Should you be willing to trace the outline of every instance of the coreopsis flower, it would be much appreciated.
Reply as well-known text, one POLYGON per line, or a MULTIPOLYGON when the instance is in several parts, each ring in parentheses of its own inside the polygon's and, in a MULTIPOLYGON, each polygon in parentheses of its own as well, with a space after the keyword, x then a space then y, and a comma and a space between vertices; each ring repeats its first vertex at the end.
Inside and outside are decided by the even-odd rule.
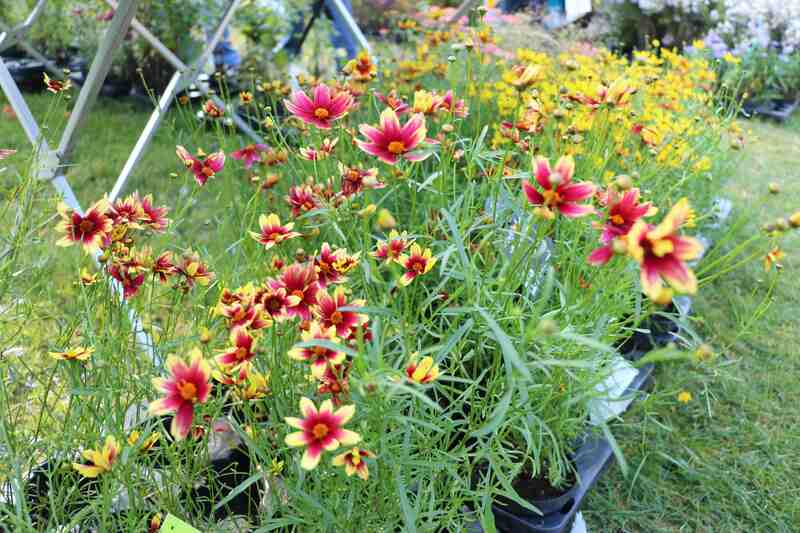
POLYGON ((257 143, 255 144, 250 144, 239 150, 235 151, 230 154, 233 159, 243 161, 244 169, 250 169, 253 164, 262 160, 262 153, 266 152, 269 148, 266 144, 257 143))
POLYGON ((369 54, 366 50, 362 50, 355 58, 351 60, 344 66, 343 71, 348 77, 357 82, 367 82, 373 79, 377 74, 377 68, 370 58, 369 54))
POLYGON ((109 265, 107 270, 110 276, 114 279, 119 282, 123 289, 123 298, 128 299, 136 294, 144 281, 144 274, 143 269, 135 265, 130 265, 115 262, 109 265))
POLYGON ((325 369, 324 373, 319 379, 319 385, 317 391, 320 394, 330 394, 334 405, 339 406, 341 403, 341 397, 349 395, 349 372, 352 364, 343 364, 333 365, 329 364, 325 369))
POLYGON ((418 384, 426 384, 436 380, 440 374, 438 365, 436 365, 431 357, 423 357, 418 363, 416 356, 412 356, 407 365, 405 371, 408 380, 418 384))
POLYGON ((597 89, 596 97, 592 97, 579 93, 572 95, 568 95, 569 99, 586 105, 591 109, 596 109, 603 105, 614 107, 621 107, 627 105, 630 101, 630 97, 636 92, 636 88, 630 85, 628 81, 624 79, 617 79, 610 86, 602 85, 597 89))
POLYGON ((377 91, 373 93, 375 97, 388 107, 394 110, 397 116, 409 111, 410 107, 402 98, 398 96, 396 90, 394 88, 385 96, 377 91))
POLYGON ((88 478, 95 478, 103 474, 112 470, 114 464, 119 456, 120 448, 116 440, 113 436, 108 436, 105 441, 102 449, 98 450, 90 449, 84 450, 82 455, 90 464, 72 463, 72 467, 82 476, 88 478))
POLYGON ((417 277, 430 271, 436 263, 437 259, 433 257, 431 249, 427 248, 423 250, 420 246, 412 243, 409 255, 403 254, 395 261, 405 268, 406 271, 398 281, 401 286, 407 286, 417 277))
POLYGON ((506 76, 508 82, 519 90, 524 89, 544 79, 544 71, 542 66, 538 65, 515 65, 506 76))
POLYGON ((150 413, 155 415, 174 414, 171 425, 171 432, 174 437, 179 440, 185 439, 189 434, 194 416, 195 405, 206 403, 213 385, 210 381, 211 373, 211 368, 199 349, 195 348, 191 351, 189 364, 174 356, 168 357, 166 364, 167 369, 170 374, 169 378, 153 378, 153 386, 165 396, 150 403, 149 408, 150 413))
POLYGON ((771 251, 764 256, 763 262, 764 270, 769 271, 773 265, 779 270, 782 268, 782 264, 779 262, 785 257, 785 253, 779 248, 776 245, 771 251))
POLYGON ((127 441, 130 446, 138 446, 139 450, 143 452, 146 452, 152 449, 155 444, 159 441, 160 434, 156 432, 151 433, 145 438, 140 441, 141 434, 135 430, 129 434, 127 441))
POLYGON ((263 305, 258 304, 251 300, 244 300, 225 305, 218 306, 219 313, 228 320, 229 327, 233 328, 240 327, 245 327, 253 330, 257 330, 269 327, 272 325, 270 317, 264 315, 264 310, 263 305))
POLYGON ((273 320, 281 321, 287 318, 287 308, 298 305, 303 299, 299 296, 287 293, 286 289, 282 287, 274 289, 268 285, 260 289, 255 299, 263 308, 264 312, 268 313, 273 320))
POLYGON ((312 188, 307 185, 300 186, 291 186, 285 199, 291 207, 292 216, 296 217, 303 213, 311 211, 318 208, 319 204, 312 188))
POLYGON ((65 91, 69 90, 71 87, 71 80, 68 78, 64 80, 53 79, 49 77, 47 73, 44 73, 44 82, 46 87, 48 91, 54 94, 58 94, 65 91))
POLYGON ((204 113, 209 117, 213 119, 221 118, 224 114, 224 110, 212 100, 209 99, 204 103, 202 108, 204 113))
POLYGON ((677 396, 677 398, 678 402, 682 403, 687 404, 692 400, 692 395, 690 392, 686 391, 681 391, 677 396))
POLYGON ((224 366, 233 367, 250 362, 255 356, 256 340, 244 327, 235 327, 230 334, 230 340, 231 346, 222 351, 215 359, 217 363, 224 366))
POLYGON ((148 523, 148 529, 147 533, 159 533, 162 523, 162 518, 161 513, 155 513, 148 523))
POLYGON ((153 204, 153 196, 149 194, 142 198, 140 204, 143 214, 140 220, 141 224, 147 227, 154 232, 163 232, 171 221, 165 217, 168 210, 168 207, 155 207, 153 204))
POLYGON ((636 221, 644 217, 654 214, 656 210, 650 202, 639 203, 639 190, 634 188, 625 192, 621 197, 614 189, 610 189, 606 192, 601 201, 606 204, 606 218, 600 238, 603 246, 592 251, 588 258, 589 264, 600 265, 607 263, 613 255, 614 251, 613 243, 615 239, 622 238, 630 231, 636 221))
POLYGON ((314 265, 317 275, 317 281, 319 288, 324 289, 329 285, 345 281, 345 275, 351 270, 357 266, 359 262, 360 252, 353 255, 348 254, 347 249, 338 249, 334 252, 326 241, 322 246, 320 252, 314 258, 314 265))
POLYGON ((217 365, 212 371, 212 378, 220 384, 228 386, 238 386, 244 384, 251 370, 251 366, 249 362, 245 362, 240 364, 225 366, 217 365))
POLYGON ((91 357, 95 350, 95 348, 78 346, 59 352, 49 352, 49 355, 55 359, 70 361, 86 361, 91 357))
POLYGON ((359 193, 365 189, 380 189, 385 187, 385 183, 378 181, 378 172, 376 168, 363 169, 356 167, 348 167, 339 162, 338 167, 341 177, 341 194, 346 197, 350 197, 359 193))
POLYGON ((205 156, 201 151, 197 157, 190 154, 184 147, 180 145, 176 147, 176 153, 180 160, 183 162, 187 169, 191 170, 194 175, 196 182, 201 186, 205 185, 208 179, 213 177, 223 169, 225 161, 225 155, 223 151, 219 151, 205 156), (203 157, 202 161, 199 157, 203 157))
POLYGON ((413 242, 407 236, 407 232, 398 233, 395 229, 389 233, 389 239, 386 241, 379 241, 376 250, 370 254, 375 258, 388 263, 398 260, 413 242))
POLYGON ((111 218, 114 225, 125 225, 134 228, 141 228, 139 222, 146 216, 137 194, 134 193, 123 199, 119 199, 112 204, 108 211, 108 216, 111 218))
POLYGON ((253 371, 247 375, 246 379, 236 391, 237 396, 243 400, 246 401, 264 398, 270 394, 269 381, 271 376, 269 372, 265 374, 253 371))
POLYGON ((433 115, 438 109, 440 101, 440 97, 434 92, 423 90, 419 90, 414 93, 414 99, 411 111, 414 113, 419 113, 425 115, 433 115))
POLYGON ((430 152, 416 150, 425 139, 427 132, 424 116, 420 114, 413 114, 405 124, 401 125, 396 114, 390 107, 381 113, 379 127, 374 127, 367 124, 362 124, 359 130, 368 140, 356 139, 356 143, 361 150, 389 164, 394 164, 401 158, 411 161, 422 161, 429 156, 430 152))
POLYGON ((286 163, 288 160, 288 154, 284 149, 276 150, 270 147, 262 154, 261 159, 261 164, 270 167, 280 165, 286 163))
POLYGON ((334 92, 328 85, 320 84, 313 88, 313 100, 302 90, 294 91, 289 100, 284 100, 284 104, 289 112, 306 123, 311 124, 321 129, 330 129, 333 122, 345 116, 353 105, 353 96, 346 92, 334 92))
POLYGON ((97 282, 98 278, 97 273, 91 273, 83 266, 80 271, 79 280, 82 285, 87 286, 93 285, 97 282))
POLYGON ((241 106, 242 105, 248 105, 253 102, 254 96, 253 98, 253 94, 249 91, 241 91, 239 94, 239 98, 241 106))
POLYGON ((284 269, 279 278, 268 282, 270 287, 274 290, 281 288, 285 289, 287 294, 298 297, 297 303, 287 308, 286 312, 290 316, 296 316, 303 320, 311 320, 311 307, 317 305, 317 293, 319 289, 316 271, 313 264, 307 266, 302 264, 294 263, 284 269))
POLYGON ((327 159, 332 153, 335 147, 338 142, 338 138, 332 140, 329 138, 325 138, 318 149, 313 147, 301 148, 299 150, 299 154, 301 158, 311 161, 317 161, 327 159))
POLYGON ((455 100, 452 90, 448 90, 439 100, 437 108, 438 112, 442 110, 452 113, 455 117, 462 118, 466 118, 469 114, 469 109, 463 99, 455 100))
POLYGON ((551 170, 548 159, 541 157, 535 157, 534 162, 535 179, 542 189, 541 193, 527 180, 523 181, 523 189, 528 200, 533 205, 540 206, 550 214, 555 208, 563 215, 571 218, 584 216, 594 212, 593 206, 586 204, 578 204, 578 202, 591 197, 595 191, 595 185, 589 182, 573 183, 574 162, 571 156, 562 156, 551 170))
POLYGON ((268 250, 274 246, 287 240, 301 236, 301 233, 293 231, 294 223, 289 223, 282 225, 277 214, 273 213, 269 215, 260 215, 259 220, 260 232, 250 232, 251 236, 268 250))
POLYGON ((177 272, 184 276, 184 281, 189 289, 196 283, 202 286, 207 286, 215 278, 215 274, 209 271, 206 265, 200 261, 199 254, 190 250, 184 253, 181 263, 176 266, 177 272))
POLYGON ((689 209, 688 199, 683 198, 674 206, 659 225, 654 226, 638 219, 625 237, 627 252, 640 264, 640 277, 643 290, 651 299, 656 299, 664 286, 662 280, 667 282, 675 291, 692 294, 697 291, 697 281, 694 274, 685 263, 699 256, 702 250, 702 244, 694 238, 682 236, 676 234, 688 217, 689 209))
POLYGON ((165 251, 158 256, 153 262, 151 268, 154 275, 158 278, 161 283, 166 283, 171 276, 175 275, 178 271, 173 261, 173 256, 171 251, 165 251))
POLYGON ((360 435, 343 427, 355 415, 355 405, 342 406, 334 412, 332 401, 324 400, 318 409, 310 399, 304 397, 300 401, 300 410, 303 418, 286 417, 285 420, 288 425, 301 431, 288 434, 285 438, 285 443, 290 446, 295 447, 305 446, 305 451, 301 461, 301 467, 306 470, 313 470, 318 464, 323 450, 332 451, 336 449, 341 445, 350 446, 357 444, 361 439, 360 435))
POLYGON ((349 477, 356 473, 363 481, 368 481, 369 473, 365 458, 374 459, 375 455, 369 451, 353 447, 352 449, 333 458, 332 463, 333 466, 344 466, 346 474, 349 477))
POLYGON ((107 214, 109 207, 108 201, 104 199, 95 203, 82 215, 72 210, 63 202, 58 205, 58 212, 62 219, 56 228, 65 235, 56 242, 57 246, 69 246, 75 243, 81 244, 85 253, 95 253, 99 250, 107 236, 111 232, 113 224, 112 220, 107 214))
MULTIPOLYGON (((311 368, 311 373, 315 378, 320 379, 324 374, 325 370, 328 365, 337 365, 342 363, 345 359, 345 352, 322 346, 303 347, 295 346, 288 353, 289 357, 295 360, 310 362, 311 368)), ((339 343, 339 337, 337 336, 335 327, 325 328, 315 321, 310 323, 308 330, 301 333, 301 338, 304 343, 320 340, 335 343, 339 343)))
POLYGON ((344 288, 338 287, 331 296, 326 290, 320 290, 317 294, 317 305, 314 311, 316 317, 323 329, 334 328, 338 337, 347 338, 353 329, 365 324, 369 319, 366 315, 350 310, 344 310, 343 307, 347 307, 356 308, 365 306, 365 300, 359 299, 348 302, 344 288))

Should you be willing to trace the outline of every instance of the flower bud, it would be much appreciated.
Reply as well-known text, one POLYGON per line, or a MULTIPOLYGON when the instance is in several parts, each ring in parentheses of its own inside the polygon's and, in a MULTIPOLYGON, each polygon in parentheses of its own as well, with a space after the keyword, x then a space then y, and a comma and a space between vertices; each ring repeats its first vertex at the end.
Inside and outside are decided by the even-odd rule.
POLYGON ((712 359, 714 356, 714 349, 709 345, 704 343, 695 348, 694 356, 697 361, 703 361, 712 359))
POLYGON ((366 218, 370 216, 376 212, 377 208, 378 207, 374 204, 369 204, 358 212, 359 216, 366 218))
POLYGON ((622 190, 626 191, 631 189, 633 186, 633 181, 630 176, 625 174, 621 174, 616 177, 615 180, 616 185, 622 190))
POLYGON ((378 216, 377 223, 380 228, 386 230, 396 227, 397 223, 394 217, 388 209, 383 208, 378 212, 378 216))
POLYGON ((780 218, 775 221, 775 226, 777 230, 781 231, 785 231, 789 229, 789 221, 785 218, 780 218))
POLYGON ((777 182, 770 182, 768 186, 769 193, 773 194, 777 194, 781 191, 780 186, 777 182))
POLYGON ((800 211, 798 211, 794 213, 788 218, 789 224, 792 228, 800 228, 800 211))
POLYGON ((541 319, 537 326, 537 329, 540 334, 544 336, 552 336, 558 334, 560 330, 558 325, 556 321, 552 319, 541 319))
POLYGON ((615 254, 623 254, 627 253, 627 243, 624 238, 617 238, 612 241, 612 248, 615 254))

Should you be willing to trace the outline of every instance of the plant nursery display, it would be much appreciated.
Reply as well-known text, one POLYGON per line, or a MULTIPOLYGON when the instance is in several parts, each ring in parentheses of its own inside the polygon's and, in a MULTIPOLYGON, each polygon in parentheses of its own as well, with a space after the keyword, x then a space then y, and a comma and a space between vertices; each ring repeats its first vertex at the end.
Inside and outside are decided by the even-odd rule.
MULTIPOLYGON (((691 297, 742 264, 765 258, 767 271, 777 267, 780 235, 799 224, 796 214, 743 242, 731 242, 730 206, 720 197, 721 179, 744 141, 732 107, 717 106, 718 73, 711 57, 663 48, 635 51, 631 59, 586 45, 554 53, 521 48, 504 54, 481 8, 459 24, 445 25, 437 8, 386 23, 407 37, 361 53, 332 78, 267 79, 252 71, 241 91, 220 91, 228 107, 180 99, 172 113, 175 151, 172 175, 151 176, 165 188, 131 191, 119 198, 95 197, 83 213, 59 202, 18 155, 0 150, 0 183, 10 199, 0 215, 13 230, 0 249, 0 341, 5 377, 0 388, 0 479, 3 483, 0 531, 157 531, 171 514, 204 531, 566 531, 592 484, 621 449, 613 434, 625 405, 639 395, 655 365, 714 364, 690 321, 691 297), (263 143, 245 137, 226 121, 232 108, 256 126, 263 143), (152 358, 138 340, 127 314, 135 310, 152 340, 152 358), (37 250, 59 249, 57 273, 35 267, 37 250), (35 293, 47 295, 46 309, 31 303, 35 293), (20 346, 26 357, 6 355, 20 346)), ((60 104, 75 88, 51 82, 49 99, 60 104)), ((162 8, 148 1, 154 20, 162 8)))

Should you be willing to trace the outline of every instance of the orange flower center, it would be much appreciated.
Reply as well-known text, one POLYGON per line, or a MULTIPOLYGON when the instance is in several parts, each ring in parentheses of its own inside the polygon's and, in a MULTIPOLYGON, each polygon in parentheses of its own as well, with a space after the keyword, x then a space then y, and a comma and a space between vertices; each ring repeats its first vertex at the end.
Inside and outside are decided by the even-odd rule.
POLYGON ((329 112, 327 109, 323 108, 319 108, 315 109, 314 114, 317 118, 321 119, 325 119, 329 117, 329 112))
POLYGON ((278 232, 274 232, 269 235, 269 240, 277 242, 281 240, 283 235, 281 235, 283 234, 278 232))
POLYGON ((326 350, 324 347, 320 346, 316 346, 312 348, 312 350, 314 354, 317 358, 321 358, 325 356, 326 354, 326 350))
POLYGON ((241 360, 245 359, 248 353, 246 348, 244 347, 239 347, 236 351, 236 356, 237 360, 241 360))
POLYGON ((613 224, 618 225, 623 225, 625 222, 624 218, 620 215, 618 214, 614 214, 610 219, 613 224))
POLYGON ((202 169, 202 173, 207 176, 209 177, 214 175, 214 171, 208 166, 204 166, 202 169))
POLYGON ((555 206, 563 202, 563 200, 559 193, 555 190, 545 190, 542 194, 545 201, 545 205, 550 206, 555 206))
POLYGON ((95 224, 92 220, 86 219, 85 219, 80 222, 79 227, 80 231, 85 234, 85 233, 89 233, 94 230, 95 226, 95 224))
POLYGON ((185 400, 194 402, 197 398, 197 388, 194 384, 182 379, 178 382, 177 387, 178 391, 182 398, 185 400))
POLYGON ((411 269, 416 272, 420 273, 424 270, 425 266, 424 262, 420 261, 415 261, 412 265, 411 269))
POLYGON ((304 295, 303 291, 299 290, 296 290, 292 292, 292 295, 296 296, 302 300, 304 299, 304 295))
POLYGON ((312 433, 315 439, 322 439, 329 433, 329 429, 326 424, 318 423, 312 428, 312 433))
POLYGON ((406 148, 403 142, 399 141, 391 141, 388 146, 388 151, 394 154, 400 154, 405 152, 406 148))
POLYGON ((336 311, 332 313, 330 320, 333 324, 340 324, 343 320, 343 316, 341 312, 337 311, 336 311))

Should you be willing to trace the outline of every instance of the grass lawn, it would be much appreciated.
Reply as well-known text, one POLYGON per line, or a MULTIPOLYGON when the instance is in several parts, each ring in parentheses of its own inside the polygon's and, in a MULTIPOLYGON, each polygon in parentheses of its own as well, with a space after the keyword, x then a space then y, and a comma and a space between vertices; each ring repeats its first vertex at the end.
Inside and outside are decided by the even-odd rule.
MULTIPOLYGON (((762 316, 754 315, 769 291, 774 273, 765 274, 757 262, 722 278, 702 292, 697 305, 697 330, 717 349, 718 359, 700 368, 662 366, 655 374, 655 393, 636 405, 616 433, 629 465, 627 479, 615 465, 594 491, 584 509, 591 531, 795 531, 800 521, 800 480, 795 473, 800 460, 800 415, 795 407, 800 401, 800 360, 795 346, 800 325, 800 285, 793 278, 794 269, 800 267, 800 234, 793 232, 782 242, 786 255, 781 282, 776 285, 770 306, 762 316), (684 389, 694 396, 688 404, 677 403, 676 394, 684 389)), ((800 208, 800 118, 786 127, 752 121, 743 125, 753 129, 735 176, 721 176, 738 213, 749 217, 739 236, 742 240, 759 231, 762 224, 800 208), (769 196, 767 183, 780 182, 783 193, 769 196)), ((110 189, 148 116, 146 110, 131 103, 103 101, 92 115, 75 151, 76 166, 67 175, 84 207, 110 189)), ((154 192, 156 204, 171 204, 181 184, 168 176, 181 167, 174 153, 176 139, 181 138, 169 116, 137 169, 126 191, 154 192)), ((17 122, 4 115, 0 117, 0 147, 25 150, 28 145, 17 122)), ((53 97, 34 94, 28 98, 35 115, 41 119, 53 97)), ((203 213, 194 218, 202 232, 203 213)), ((63 107, 52 112, 63 115, 63 107)))

